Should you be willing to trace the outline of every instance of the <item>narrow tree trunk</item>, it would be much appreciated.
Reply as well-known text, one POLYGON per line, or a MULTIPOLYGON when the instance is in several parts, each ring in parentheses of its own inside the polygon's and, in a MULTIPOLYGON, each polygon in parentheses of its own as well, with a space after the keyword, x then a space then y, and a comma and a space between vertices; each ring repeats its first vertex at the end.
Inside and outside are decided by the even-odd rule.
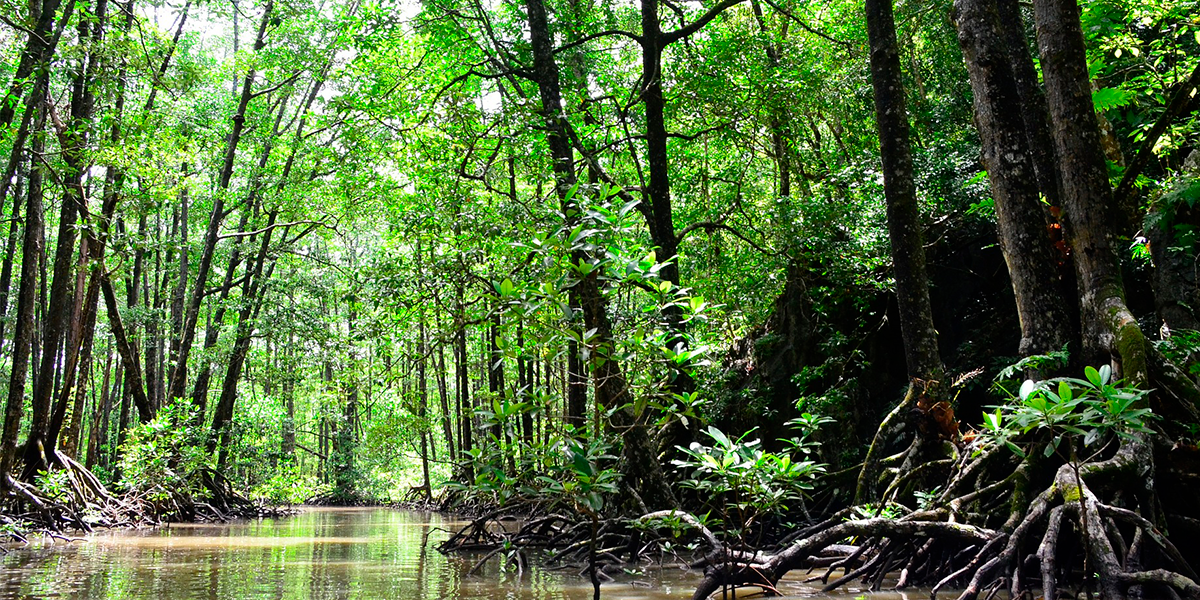
POLYGON ((108 413, 111 409, 111 400, 112 370, 113 362, 111 349, 106 349, 104 371, 100 392, 100 397, 91 416, 84 462, 86 468, 91 469, 100 463, 98 458, 101 441, 107 438, 108 413))
MULTIPOLYGON (((97 57, 94 52, 86 49, 79 61, 72 85, 69 123, 55 122, 66 168, 63 177, 64 188, 61 206, 47 317, 43 331, 41 366, 38 376, 34 381, 34 392, 31 402, 32 414, 26 445, 24 479, 30 479, 46 467, 46 460, 53 461, 55 441, 51 436, 55 421, 59 426, 66 408, 64 400, 53 417, 51 413, 55 379, 65 374, 67 387, 73 387, 75 372, 65 373, 56 368, 59 354, 65 347, 67 355, 76 355, 76 349, 67 348, 74 341, 69 337, 72 321, 79 323, 82 303, 74 303, 73 257, 76 251, 77 221, 87 210, 83 180, 85 171, 89 168, 84 155, 88 145, 94 105, 92 89, 97 57)), ((80 43, 94 45, 101 42, 107 2, 103 0, 97 0, 95 14, 79 19, 78 31, 80 43)))
MULTIPOLYGON (((419 341, 418 350, 418 418, 421 430, 420 441, 421 464, 424 493, 427 501, 432 501, 432 491, 430 479, 429 462, 428 423, 427 419, 428 409, 428 396, 426 372, 428 349, 424 311, 422 310, 419 315, 418 332, 419 341)), ((420 243, 417 247, 417 254, 420 255, 420 243)))
MULTIPOLYGON (((677 504, 663 473, 647 430, 644 414, 638 416, 629 408, 630 400, 627 382, 613 352, 612 333, 607 312, 607 303, 597 282, 598 272, 593 271, 575 286, 574 291, 584 316, 585 328, 594 332, 591 351, 592 371, 598 405, 613 411, 612 424, 621 433, 624 444, 624 475, 628 484, 639 493, 646 506, 653 508, 673 507, 677 504)), ((558 66, 553 57, 553 46, 543 0, 527 0, 527 11, 537 84, 550 140, 557 192, 565 214, 570 220, 579 210, 577 200, 569 195, 576 182, 571 151, 567 139, 567 125, 561 114, 561 90, 558 66)), ((643 64, 654 64, 644 74, 644 96, 649 121, 653 100, 645 98, 655 94, 650 86, 657 86, 659 116, 661 120, 661 84, 657 70, 659 48, 657 36, 648 44, 649 36, 644 29, 643 51, 650 54, 643 64)), ((572 252, 572 262, 588 261, 583 249, 572 252)), ((643 28, 647 23, 646 3, 657 4, 652 0, 643 0, 643 28)), ((674 256, 674 235, 672 229, 669 247, 662 249, 674 256)), ((652 179, 651 188, 656 184, 665 189, 666 179, 652 179)), ((664 214, 655 214, 660 219, 670 219, 669 204, 664 214)), ((663 198, 669 203, 669 196, 654 195, 662 189, 656 188, 651 198, 663 198)), ((662 141, 664 153, 662 157, 665 177, 665 136, 662 141)), ((657 17, 655 13, 652 27, 657 28, 657 17)))
POLYGON ((454 431, 448 395, 447 376, 444 353, 444 345, 438 344, 438 361, 436 370, 441 414, 441 422, 447 449, 447 455, 450 461, 456 461, 459 457, 455 450, 454 431))
MULTIPOLYGON (((184 315, 183 329, 179 345, 179 355, 169 380, 169 397, 173 399, 184 397, 187 374, 187 365, 195 334, 201 304, 205 296, 208 277, 219 236, 221 225, 226 215, 224 204, 225 192, 229 189, 237 147, 245 126, 245 114, 250 101, 254 97, 252 91, 257 72, 251 67, 244 78, 237 111, 232 118, 233 126, 227 139, 223 166, 218 179, 217 189, 213 196, 213 207, 210 214, 196 279, 191 300, 184 315)), ((268 0, 261 18, 254 46, 255 53, 261 51, 266 44, 266 30, 272 19, 273 0, 268 0)))
MULTIPOLYGON (((21 259, 21 273, 19 281, 14 338, 9 383, 0 448, 0 497, 6 496, 11 484, 10 475, 15 462, 16 442, 21 420, 32 344, 34 340, 34 317, 38 285, 36 265, 42 252, 43 234, 43 165, 35 159, 31 165, 27 195, 25 227, 21 259)), ((38 157, 44 151, 43 130, 45 117, 42 109, 38 108, 39 114, 32 147, 33 154, 38 157)), ((40 106, 45 93, 46 77, 41 75, 32 96, 38 100, 29 103, 27 110, 40 106)))
POLYGON ((11 281, 21 221, 20 214, 20 203, 24 198, 22 184, 26 178, 18 173, 12 212, 10 216, 9 232, 6 244, 2 267, 0 267, 0 351, 3 351, 5 327, 7 323, 8 307, 11 281))
POLYGON ((866 0, 866 13, 870 46, 870 60, 875 107, 882 163, 889 235, 891 242, 896 291, 908 373, 912 377, 930 381, 941 381, 943 373, 929 298, 929 284, 923 244, 923 233, 913 176, 913 166, 910 147, 910 133, 891 0, 866 0))
POLYGON ((474 467, 468 456, 474 447, 473 438, 473 414, 469 392, 469 380, 467 360, 465 321, 463 302, 463 290, 461 285, 456 288, 455 357, 456 377, 456 388, 458 402, 460 453, 464 458, 465 474, 465 480, 469 482, 474 480, 474 467))
POLYGON ((252 339, 254 310, 260 295, 263 291, 264 267, 270 247, 272 232, 278 213, 273 210, 268 217, 266 231, 262 233, 261 245, 252 267, 248 268, 242 294, 242 306, 238 314, 237 333, 229 359, 219 401, 214 411, 208 449, 210 453, 214 451, 218 437, 225 443, 221 444, 218 465, 223 467, 227 456, 229 435, 228 427, 232 420, 234 406, 237 396, 238 383, 252 339))
MULTIPOLYGON (((0 141, 3 141, 3 133, 7 131, 12 122, 26 85, 37 71, 49 61, 56 49, 62 33, 70 19, 75 6, 74 2, 68 3, 56 28, 54 20, 62 0, 43 0, 39 3, 33 2, 29 3, 37 8, 37 14, 32 16, 35 23, 22 52, 12 81, 3 101, 0 101, 0 141)), ((14 145, 13 152, 19 152, 20 148, 14 145)))

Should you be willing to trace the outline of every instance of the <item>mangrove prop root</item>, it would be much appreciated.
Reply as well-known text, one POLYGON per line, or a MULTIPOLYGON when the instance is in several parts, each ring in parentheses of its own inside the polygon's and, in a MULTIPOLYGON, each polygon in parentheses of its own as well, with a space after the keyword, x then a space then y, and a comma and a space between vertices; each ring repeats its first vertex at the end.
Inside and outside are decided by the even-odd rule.
MULTIPOLYGON (((828 565, 823 582, 839 567, 849 571, 825 587, 827 592, 860 578, 877 589, 887 573, 900 568, 898 588, 914 585, 930 585, 934 598, 942 587, 966 584, 958 600, 992 598, 1007 590, 1011 597, 1057 597, 1060 576, 1078 577, 1081 583, 1092 583, 1101 598, 1116 600, 1138 597, 1134 586, 1146 587, 1148 595, 1200 599, 1196 573, 1173 542, 1146 517, 1126 506, 1116 506, 1102 501, 1096 490, 1130 501, 1120 490, 1144 485, 1152 476, 1145 440, 1126 440, 1108 459, 1059 466, 1048 488, 1029 496, 1028 504, 1013 503, 1007 516, 994 510, 1007 503, 1004 486, 984 485, 958 498, 941 497, 933 509, 909 513, 898 518, 830 519, 794 538, 774 553, 745 553, 711 552, 704 558, 705 576, 693 595, 693 600, 704 600, 720 589, 766 583, 774 587, 790 570, 819 563, 814 557, 828 546, 853 538, 858 548, 828 565), (1074 539, 1068 555, 1059 556, 1060 540, 1068 532, 1074 539), (1006 521, 1000 530, 983 527, 987 521, 1006 521), (1059 561, 1070 559, 1069 566, 1060 568, 1059 561)), ((1137 497, 1142 510, 1152 510, 1153 493, 1137 497)), ((954 469, 964 469, 972 463, 959 462, 954 469)))

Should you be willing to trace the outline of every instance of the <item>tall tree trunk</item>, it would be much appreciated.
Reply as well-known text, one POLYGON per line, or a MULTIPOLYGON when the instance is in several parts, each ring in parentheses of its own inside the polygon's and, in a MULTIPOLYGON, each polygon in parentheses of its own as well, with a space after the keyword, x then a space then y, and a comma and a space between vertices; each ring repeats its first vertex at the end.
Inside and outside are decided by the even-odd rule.
MULTIPOLYGON (((870 65, 883 174, 888 226, 899 316, 910 386, 902 406, 921 405, 921 399, 939 399, 944 372, 938 348, 937 334, 933 323, 923 242, 923 231, 913 176, 909 125, 891 0, 866 0, 865 9, 870 49, 870 65)), ((869 448, 858 478, 855 504, 876 500, 882 442, 879 433, 869 448)), ((905 461, 918 460, 924 436, 917 435, 905 461)))
MULTIPOLYGON (((422 309, 419 316, 418 331, 419 342, 418 349, 418 418, 421 430, 420 439, 420 444, 423 490, 427 501, 432 501, 432 491, 430 479, 429 460, 429 436, 427 416, 428 412, 428 396, 426 370, 429 353, 424 312, 422 309)), ((418 241, 417 253, 420 257, 420 245, 418 241)))
POLYGON ((893 267, 908 376, 928 381, 939 381, 944 377, 929 297, 929 284, 923 244, 923 231, 913 176, 913 165, 910 146, 910 132, 891 0, 866 0, 866 15, 870 46, 870 63, 883 172, 888 228, 893 260, 893 267))
MULTIPOLYGON (((38 285, 36 265, 42 252, 43 234, 43 165, 35 159, 31 164, 27 197, 21 268, 18 291, 16 317, 9 383, 0 448, 0 497, 6 496, 11 484, 10 475, 15 462, 16 442, 21 420, 32 344, 34 340, 34 317, 38 285)), ((43 131, 45 118, 44 109, 39 107, 32 148, 33 156, 40 156, 44 149, 43 131)), ((40 75, 36 84, 27 111, 43 105, 46 90, 46 75, 40 75)))
MULTIPOLYGON (((78 30, 80 44, 89 46, 80 58, 72 84, 69 122, 63 123, 54 118, 66 167, 63 179, 64 185, 47 315, 43 332, 41 367, 34 381, 34 392, 31 402, 32 413, 26 445, 24 479, 29 480, 47 466, 46 460, 54 461, 55 440, 49 436, 56 433, 52 419, 60 426, 66 408, 65 401, 53 417, 51 413, 55 379, 64 374, 56 368, 60 351, 75 341, 68 337, 70 324, 82 318, 78 310, 72 310, 74 290, 73 264, 77 235, 76 223, 81 215, 87 212, 84 184, 84 175, 89 166, 84 155, 88 145, 94 106, 93 85, 98 59, 95 49, 102 39, 107 1, 97 0, 94 15, 80 15, 78 30)), ((70 372, 65 381, 68 388, 73 387, 75 372, 70 372)), ((78 349, 66 348, 65 354, 74 355, 78 349)), ((54 116, 53 106, 49 113, 54 116)))
POLYGON ((469 380, 467 358, 465 320, 463 300, 463 289, 460 284, 456 289, 455 322, 455 355, 456 393, 458 402, 460 453, 464 460, 465 480, 469 482, 474 480, 474 468, 472 462, 469 458, 469 454, 474 447, 473 438, 473 412, 469 392, 469 380))
POLYGON ((273 210, 268 216, 266 231, 262 233, 260 248, 252 265, 248 265, 241 301, 242 305, 239 311, 236 337, 229 359, 218 403, 214 411, 208 447, 210 453, 215 450, 218 437, 222 440, 218 463, 223 468, 227 456, 229 435, 228 428, 232 421, 234 406, 237 396, 238 384, 252 340, 254 315, 260 296, 264 291, 264 267, 270 248, 273 230, 278 212, 273 210))
POLYGON ((994 5, 986 0, 956 0, 955 5, 958 33, 974 94, 976 119, 983 147, 983 161, 988 173, 996 210, 1000 246, 1007 264, 1016 300, 1021 330, 1020 352, 1022 356, 1047 353, 1062 348, 1070 339, 1069 312, 1057 282, 1055 251, 1046 233, 1038 188, 1034 156, 1028 144, 1022 112, 1011 110, 1022 103, 994 5))
POLYGON ((287 345, 284 351, 283 386, 283 392, 285 407, 284 421, 282 425, 281 444, 281 452, 285 459, 290 459, 294 461, 296 445, 295 410, 296 357, 294 349, 295 343, 294 331, 288 331, 287 345))
POLYGON ((1107 220, 1115 209, 1094 106, 1078 7, 1074 0, 1035 0, 1034 4, 1039 50, 1056 151, 1061 166, 1062 188, 1062 216, 1064 235, 1072 251, 1080 295, 1083 340, 1082 357, 1086 364, 1101 364, 1116 361, 1122 376, 1133 385, 1146 385, 1148 374, 1145 337, 1126 304, 1117 253, 1112 244, 1107 220))
MULTIPOLYGON (((226 215, 224 204, 225 192, 229 189, 238 144, 245 127, 245 113, 253 96, 253 85, 258 72, 252 67, 244 77, 238 108, 232 119, 233 127, 227 139, 223 165, 218 180, 217 189, 213 196, 213 206, 210 214, 192 297, 184 316, 182 333, 179 344, 178 358, 170 376, 168 395, 170 399, 183 398, 185 391, 188 360, 195 336, 200 307, 205 296, 208 277, 219 236, 221 225, 226 215)), ((254 52, 262 51, 266 43, 266 30, 273 17, 273 0, 268 0, 261 18, 254 46, 254 52)))
POLYGON ((13 195, 14 203, 10 217, 9 232, 5 248, 3 262, 0 268, 0 351, 3 351, 7 318, 12 273, 20 229, 20 203, 24 199, 22 185, 26 178, 22 174, 16 173, 17 182, 15 191, 13 195))
MULTIPOLYGON (((499 348, 499 339, 500 316, 498 312, 494 312, 491 317, 487 331, 487 347, 484 358, 487 369, 488 386, 492 402, 502 402, 506 394, 504 379, 504 355, 499 348)), ((495 441, 497 451, 503 453, 504 446, 509 444, 507 428, 501 421, 499 414, 496 418, 491 428, 491 433, 495 441)))
MULTIPOLYGON (((631 408, 627 382, 613 351, 612 333, 607 311, 607 303, 598 284, 599 272, 593 271, 579 282, 573 290, 583 312, 585 327, 594 333, 591 351, 592 371, 598 405, 614 412, 611 424, 623 435, 624 478, 648 508, 673 507, 677 505, 655 453, 645 420, 647 415, 634 414, 631 408)), ((576 182, 565 117, 561 113, 561 92, 559 70, 553 55, 553 46, 543 0, 527 0, 527 11, 534 62, 535 79, 538 85, 543 114, 549 134, 557 194, 569 220, 579 210, 577 200, 569 195, 576 182)), ((658 99, 661 109, 661 86, 657 79, 657 72, 652 69, 644 82, 650 95, 649 86, 658 85, 658 99)), ((589 259, 581 248, 572 253, 572 261, 578 264, 589 259)), ((657 65, 659 48, 656 39, 650 61, 657 65)), ((664 179, 653 181, 666 186, 664 179)), ((664 215, 670 219, 669 207, 664 215)), ((673 257, 674 233, 671 237, 673 257)), ((657 28, 657 15, 653 20, 657 28)), ((643 41, 644 53, 647 46, 643 41)))
POLYGON ((90 470, 98 464, 100 446, 103 440, 107 439, 107 433, 108 415, 111 410, 111 398, 112 372, 113 362, 111 349, 106 349, 103 376, 99 399, 91 416, 84 459, 85 467, 90 470))

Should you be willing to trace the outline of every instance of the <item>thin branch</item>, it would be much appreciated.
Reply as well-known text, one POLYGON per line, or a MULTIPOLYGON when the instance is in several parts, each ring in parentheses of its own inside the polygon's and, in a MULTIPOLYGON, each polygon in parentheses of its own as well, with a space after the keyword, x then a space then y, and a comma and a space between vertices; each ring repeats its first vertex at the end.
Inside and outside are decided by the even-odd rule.
POLYGON ((271 93, 296 81, 305 71, 299 71, 281 82, 275 85, 259 91, 251 93, 250 98, 253 99, 263 95, 271 93))
POLYGON ((763 254, 770 256, 776 255, 777 253, 764 248, 760 245, 743 234, 735 228, 722 222, 705 221, 691 224, 685 228, 677 235, 676 240, 677 244, 681 244, 686 236, 699 229, 703 229, 710 234, 715 230, 719 229, 724 230, 729 232, 763 254))
POLYGON ((553 50, 555 54, 577 47, 591 41, 605 37, 614 36, 625 37, 641 44, 643 37, 623 30, 612 29, 590 34, 553 50))
POLYGON ((38 35, 33 31, 20 25, 1 14, 0 15, 0 21, 9 26, 22 32, 23 32, 32 38, 36 38, 40 40, 44 43, 45 39, 38 35))
POLYGON ((333 230, 333 226, 327 225, 324 221, 318 220, 302 220, 292 222, 275 224, 258 230, 218 235, 218 240, 257 236, 258 234, 267 232, 280 227, 288 227, 305 224, 321 225, 333 230))
POLYGON ((812 27, 802 20, 772 0, 765 0, 763 1, 775 10, 783 14, 806 31, 814 35, 816 35, 831 42, 842 46, 848 50, 854 48, 851 42, 840 40, 831 36, 812 27))
POLYGON ((1131 194, 1134 183, 1154 155, 1153 149, 1162 135, 1173 120, 1180 115, 1191 99, 1191 91, 1200 85, 1200 64, 1198 64, 1187 81, 1177 89, 1166 109, 1162 114, 1146 136, 1138 153, 1125 172, 1114 193, 1115 198, 1119 206, 1125 203, 1131 194))

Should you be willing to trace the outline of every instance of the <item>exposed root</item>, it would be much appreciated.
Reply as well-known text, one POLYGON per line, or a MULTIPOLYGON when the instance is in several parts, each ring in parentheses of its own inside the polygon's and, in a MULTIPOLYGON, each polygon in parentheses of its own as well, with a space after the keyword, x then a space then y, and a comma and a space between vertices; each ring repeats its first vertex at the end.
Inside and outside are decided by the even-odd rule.
MULTIPOLYGON (((828 520, 772 553, 711 552, 704 558, 705 577, 694 593, 693 600, 704 600, 719 590, 748 585, 772 588, 789 571, 807 565, 830 565, 821 581, 826 581, 837 568, 844 574, 824 587, 827 592, 862 578, 877 590, 886 575, 900 568, 897 588, 931 585, 935 599, 941 589, 962 586, 958 600, 995 597, 1005 590, 1012 597, 1056 597, 1061 577, 1078 576, 1081 564, 1087 571, 1080 584, 1095 583, 1092 592, 1107 600, 1123 600, 1128 597, 1179 597, 1200 599, 1195 572, 1173 542, 1138 510, 1101 501, 1095 490, 1109 490, 1127 503, 1148 495, 1137 492, 1147 487, 1148 444, 1137 438, 1124 443, 1108 460, 1058 467, 1049 486, 1025 504, 1017 503, 1008 515, 992 510, 969 511, 970 506, 989 507, 1006 500, 1007 486, 992 484, 953 498, 941 497, 935 508, 890 519, 828 520), (815 556, 824 548, 852 537, 859 546, 832 564, 815 556), (1061 556, 1062 538, 1071 534, 1070 555, 1061 556), (1132 585, 1151 588, 1140 595, 1130 594, 1132 585), (1060 570, 1059 560, 1070 558, 1072 568, 1060 570), (994 529, 986 525, 1002 520, 1002 526, 994 529), (1133 491, 1132 497, 1114 490, 1133 491)), ((948 489, 957 489, 963 471, 972 470, 970 463, 960 463, 948 489)), ((1001 481, 1014 480, 1015 472, 1001 481)), ((985 455, 976 461, 993 460, 985 455)))

